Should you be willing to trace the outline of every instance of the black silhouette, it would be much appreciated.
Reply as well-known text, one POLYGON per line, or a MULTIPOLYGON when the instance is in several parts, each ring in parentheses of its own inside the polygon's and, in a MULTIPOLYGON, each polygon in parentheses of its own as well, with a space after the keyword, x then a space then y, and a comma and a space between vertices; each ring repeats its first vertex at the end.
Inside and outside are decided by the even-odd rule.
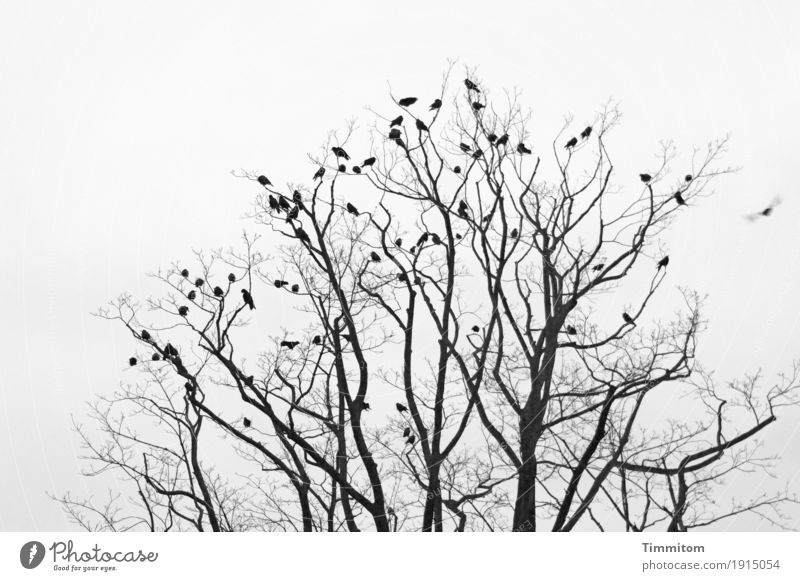
POLYGON ((252 387, 254 384, 254 376, 250 375, 252 376, 249 376, 245 377, 244 382, 246 385, 252 387))
POLYGON ((199 288, 203 286, 205 281, 201 278, 197 278, 194 283, 196 287, 198 287, 199 288))
POLYGON ((406 427, 403 432, 403 436, 404 438, 408 438, 410 436, 411 432, 411 428, 407 427, 406 427))
POLYGON ((294 349, 298 344, 299 346, 299 341, 292 341, 284 340, 280 342, 280 346, 286 348, 291 349, 289 350, 294 349))
POLYGON ((462 170, 460 166, 459 167, 458 165, 453 168, 453 172, 456 174, 460 174, 462 170))
POLYGON ((294 189, 292 199, 295 204, 299 204, 298 205, 302 203, 302 195, 300 191, 294 189))
POLYGON ((635 325, 634 321, 630 315, 626 312, 623 312, 622 317, 626 324, 633 324, 635 325))
POLYGON ((352 168, 352 172, 356 174, 360 174, 361 172, 361 168, 358 166, 353 166, 352 168))
POLYGON ((417 102, 418 99, 415 97, 406 97, 406 98, 399 99, 398 104, 403 107, 408 107, 412 105, 417 102))
POLYGON ((429 131, 428 127, 427 126, 422 120, 418 119, 416 119, 415 124, 416 128, 420 131, 425 131, 425 132, 429 131))
POLYGON ((401 238, 397 238, 394 243, 398 247, 402 247, 402 240, 401 238))
POLYGON ((574 326, 570 325, 567 325, 566 328, 566 333, 570 335, 575 335, 577 334, 577 330, 574 326))
POLYGON ((469 145, 462 142, 459 145, 460 149, 465 153, 467 153, 471 151, 471 147, 469 145))
POLYGON ((196 297, 196 291, 192 290, 187 294, 187 298, 192 301, 194 301, 196 297))
POLYGON ((490 143, 494 143, 498 138, 496 134, 492 133, 490 133, 487 137, 490 142, 490 143))
POLYGON ((161 357, 158 353, 154 353, 151 357, 151 360, 154 361, 160 361, 161 357))
POLYGON ((297 228, 295 231, 296 236, 302 241, 307 242, 305 243, 310 243, 310 238, 306 231, 305 230, 301 228, 297 228))
POLYGON ((496 146, 501 147, 499 146, 504 146, 508 143, 509 137, 510 136, 506 133, 499 137, 496 143, 496 146))
POLYGON ((409 445, 413 445, 415 442, 416 438, 414 434, 411 434, 407 439, 407 444, 409 445))
POLYGON ((355 216, 359 216, 361 214, 360 213, 356 207, 352 204, 348 202, 346 205, 346 211, 351 214, 355 216))
POLYGON ((245 428, 248 428, 252 426, 251 420, 246 417, 244 417, 243 420, 243 424, 245 428))
POLYGON ((370 157, 366 159, 365 159, 363 163, 362 162, 362 167, 366 167, 373 166, 376 162, 376 158, 374 157, 370 157))
POLYGON ((403 273, 399 273, 397 277, 399 281, 403 282, 407 282, 408 281, 408 277, 407 274, 403 273))
POLYGON ((399 129, 396 128, 389 131, 388 138, 391 139, 395 140, 401 138, 401 133, 399 129))
POLYGON ((177 349, 169 342, 164 347, 164 357, 178 358, 179 356, 177 349))
POLYGON ((291 206, 287 198, 280 196, 278 201, 279 205, 282 209, 286 210, 290 209, 291 206))
POLYGON ((401 125, 403 122, 403 115, 400 115, 394 119, 390 122, 390 128, 401 125))
POLYGON ((782 200, 778 197, 776 197, 769 206, 762 210, 750 215, 746 218, 751 221, 758 219, 762 217, 769 217, 773 212, 775 208, 780 204, 782 200))
POLYGON ((513 239, 517 237, 518 235, 518 230, 519 229, 515 228, 510 232, 510 237, 513 239))
POLYGON ((348 161, 350 160, 350 157, 344 149, 340 147, 335 146, 331 148, 331 150, 337 158, 342 158, 348 161))
POLYGON ((250 293, 245 289, 241 289, 242 297, 244 302, 250 309, 251 310, 255 309, 255 307, 253 299, 250 293))
POLYGON ((659 269, 664 268, 669 264, 669 256, 665 256, 660 260, 658 261, 657 266, 657 270, 661 270, 659 269))
POLYGON ((477 148, 476 148, 472 155, 473 158, 476 159, 480 158, 483 154, 482 150, 477 148))
POLYGON ((142 330, 140 334, 141 338, 146 341, 148 341, 152 338, 151 337, 150 333, 146 330, 142 330))
POLYGON ((224 292, 222 288, 218 286, 215 286, 213 290, 213 294, 218 297, 222 297, 224 294, 224 292))
POLYGON ((433 244, 437 245, 441 244, 441 239, 438 234, 434 233, 431 233, 431 239, 433 243, 433 244))
POLYGON ((604 269, 605 268, 605 264, 603 262, 592 267, 592 270, 596 272, 598 272, 604 269))
POLYGON ((403 413, 408 412, 408 408, 404 405, 400 403, 396 403, 396 408, 398 412, 403 413))
POLYGON ((579 140, 575 137, 573 137, 567 141, 565 145, 565 148, 570 149, 576 146, 579 140))
POLYGON ((516 148, 518 153, 523 154, 531 154, 532 152, 524 143, 520 142, 516 148))
POLYGON ((639 176, 642 182, 646 184, 648 183, 652 180, 652 176, 650 174, 644 173, 640 173, 639 176))
POLYGON ((299 206, 296 205, 288 212, 287 216, 286 221, 289 222, 298 218, 300 209, 299 206))
POLYGON ((138 362, 136 357, 130 357, 128 361, 130 366, 133 366, 137 365, 137 361, 138 362))
POLYGON ((467 203, 463 200, 461 200, 459 204, 458 211, 458 216, 464 219, 469 219, 468 208, 467 203))
POLYGON ((181 275, 185 278, 188 278, 189 274, 189 273, 188 269, 184 269, 181 271, 181 275))
POLYGON ((473 102, 472 105, 473 110, 478 111, 479 111, 485 107, 484 104, 481 103, 476 101, 477 102, 473 102))
POLYGON ((341 173, 346 173, 346 167, 344 164, 340 164, 338 167, 338 171, 341 173))
POLYGON ((592 128, 591 126, 587 126, 580 134, 581 139, 586 139, 590 136, 592 132, 592 128))
POLYGON ((480 327, 476 325, 475 325, 471 327, 472 332, 477 333, 480 331, 480 327))
POLYGON ((275 198, 271 195, 269 195, 268 198, 268 203, 271 210, 280 212, 281 211, 280 206, 275 198))
POLYGON ((686 182, 691 182, 693 178, 694 177, 690 174, 686 174, 684 179, 685 179, 686 182))
POLYGON ((322 340, 320 335, 315 335, 312 340, 312 342, 314 345, 318 345, 322 343, 321 342, 322 340))
POLYGON ((273 283, 276 288, 282 288, 282 287, 287 285, 288 283, 287 281, 279 279, 275 279, 273 283))
POLYGON ((673 194, 673 197, 679 205, 686 205, 686 202, 682 195, 681 191, 679 190, 673 194))
POLYGON ((235 274, 231 273, 229 273, 227 278, 230 283, 232 283, 236 281, 236 277, 235 274))
POLYGON ((416 246, 420 246, 427 242, 429 235, 426 231, 419 238, 416 244, 416 246))
POLYGON ((467 89, 471 91, 480 92, 479 88, 469 79, 464 79, 464 83, 467 89))
POLYGON ((370 254, 370 258, 372 262, 379 262, 381 261, 381 257, 374 251, 373 250, 370 254))
POLYGON ((267 177, 263 175, 259 175, 257 179, 258 183, 263 186, 268 186, 273 184, 270 181, 267 177))
POLYGON ((325 168, 323 167, 319 167, 317 171, 315 173, 313 177, 314 180, 319 179, 321 180, 325 173, 325 168))
POLYGON ((300 288, 299 284, 293 284, 291 287, 291 292, 295 293, 299 292, 300 288))
POLYGON ((430 105, 429 110, 437 110, 441 108, 442 103, 441 99, 436 98, 433 103, 430 105))
POLYGON ((361 402, 361 409, 364 411, 370 411, 371 409, 370 405, 369 403, 364 401, 365 402, 361 402))

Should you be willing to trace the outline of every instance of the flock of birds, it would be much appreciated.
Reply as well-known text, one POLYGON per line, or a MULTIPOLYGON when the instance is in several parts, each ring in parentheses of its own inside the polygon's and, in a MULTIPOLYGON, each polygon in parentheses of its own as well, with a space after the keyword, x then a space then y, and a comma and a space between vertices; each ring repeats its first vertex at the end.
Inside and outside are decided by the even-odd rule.
MULTIPOLYGON (((293 222, 299 217, 299 211, 303 206, 302 194, 295 189, 291 201, 284 195, 268 193, 268 203, 271 211, 278 213, 287 212, 286 221, 292 223, 297 237, 304 242, 310 242, 308 235, 300 226, 294 226, 293 222)), ((403 148, 407 148, 400 129, 404 122, 404 116, 400 115, 390 121, 388 139, 403 148)), ((480 112, 486 105, 479 100, 480 88, 467 77, 464 81, 473 111, 480 112)), ((435 245, 442 244, 441 237, 435 233, 425 231, 408 251, 413 254, 422 249, 429 240, 435 245)), ((579 134, 568 139, 563 146, 570 152, 592 135, 593 127, 587 126, 579 134)), ((152 361, 169 360, 181 361, 177 349, 168 342, 161 353, 157 352, 152 355, 152 361)), ((343 147, 337 146, 331 148, 340 173, 346 173, 347 167, 342 161, 351 161, 351 157, 343 147)), ((671 196, 680 207, 687 204, 684 194, 695 177, 688 173, 684 178, 684 186, 677 189, 671 196)), ((781 200, 776 197, 769 206, 746 217, 750 221, 771 215, 781 200)), ((487 137, 493 147, 506 147, 510 138, 507 132, 499 136, 491 132, 487 137)), ((352 173, 359 174, 375 165, 377 157, 368 157, 359 165, 350 166, 352 173)), ((483 155, 483 150, 461 142, 458 149, 476 159, 483 155)), ((293 293, 300 292, 300 286, 277 278, 273 283, 276 288, 287 288, 293 293)), ((469 205, 462 199, 459 203, 457 213, 462 219, 471 220, 469 205)), ((256 309, 252 294, 246 289, 241 289, 243 303, 251 310, 256 309)), ((409 426, 402 432, 408 446, 413 446, 417 438, 409 426)), ((406 109, 418 102, 417 97, 403 97, 396 102, 406 109)), ((533 152, 522 141, 516 145, 516 153, 527 156, 533 152)), ((284 339, 280 343, 280 347, 292 350, 299 345, 300 341, 284 339)), ((415 118, 415 127, 420 132, 430 132, 427 124, 419 118, 415 118)), ((352 203, 347 202, 344 207, 346 212, 358 218, 360 212, 352 203)), ((265 175, 258 175, 257 182, 266 189, 273 185, 265 175)), ((321 165, 313 175, 313 180, 322 180, 327 170, 321 165)), ((622 312, 622 318, 626 325, 636 325, 634 318, 627 312, 622 312)), ((657 270, 668 267, 670 256, 663 256, 657 263, 657 270)), ((437 98, 430 105, 428 110, 437 112, 442 106, 442 100, 437 98)), ((640 173, 639 178, 646 186, 652 182, 653 176, 647 173, 640 173)), ((225 297, 225 291, 216 285, 211 291, 216 298, 225 297)), ((565 328, 565 334, 577 335, 579 330, 569 323, 565 328)), ((381 256, 373 250, 368 257, 370 261, 376 263, 381 262, 381 256)), ((178 315, 188 317, 189 307, 182 304, 178 309, 178 315)), ((139 335, 145 341, 155 345, 150 335, 145 329, 139 335)), ((395 407, 400 414, 408 413, 408 407, 398 402, 395 407)), ((200 278, 196 278, 193 285, 199 290, 207 282, 200 278)), ((593 265, 591 271, 600 272, 606 267, 604 263, 593 265)), ((316 346, 322 345, 322 337, 316 334, 311 341, 316 346)), ((196 290, 192 289, 186 295, 190 301, 196 300, 196 290)), ((400 282, 408 282, 408 276, 401 272, 397 277, 400 282)), ((512 238, 517 238, 520 232, 515 227, 508 235, 512 238)), ((138 362, 137 357, 130 357, 129 366, 135 366, 138 362)), ((251 419, 244 417, 244 427, 249 428, 252 424, 251 419)), ((236 276, 232 273, 228 275, 229 284, 236 282, 236 276)), ((457 165, 453 167, 454 174, 461 174, 462 168, 457 165)), ((190 271, 183 269, 180 274, 188 280, 190 271)), ((394 242, 397 247, 402 248, 403 240, 399 238, 394 242)), ((250 375, 244 382, 251 386, 254 380, 250 375)), ((361 405, 365 411, 371 410, 369 404, 365 402, 361 405)), ((339 333, 340 338, 350 341, 349 335, 339 333)), ((472 332, 479 332, 479 327, 473 325, 472 332)), ((462 234, 455 234, 458 239, 462 238, 462 234)), ((186 386, 189 390, 192 386, 187 382, 186 386)))

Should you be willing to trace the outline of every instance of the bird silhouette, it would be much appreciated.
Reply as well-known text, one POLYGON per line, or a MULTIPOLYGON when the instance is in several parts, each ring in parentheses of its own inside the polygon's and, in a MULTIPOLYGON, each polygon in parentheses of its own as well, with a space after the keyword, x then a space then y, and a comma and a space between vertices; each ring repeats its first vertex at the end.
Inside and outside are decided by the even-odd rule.
POLYGON ((340 164, 338 167, 338 171, 341 173, 346 173, 346 167, 344 164, 340 164))
POLYGON ((510 232, 510 237, 513 239, 517 237, 518 235, 518 230, 519 229, 515 228, 510 232))
POLYGON ((299 341, 294 341, 284 340, 280 342, 280 346, 284 348, 293 349, 298 345, 299 345, 299 341))
POLYGON ((412 105, 417 102, 418 99, 415 97, 406 97, 406 98, 399 99, 398 104, 403 107, 408 107, 412 105))
POLYGON ((250 375, 245 377, 244 382, 246 385, 252 387, 254 384, 254 376, 250 375))
POLYGON ((268 198, 268 203, 271 210, 275 211, 280 212, 281 210, 280 206, 276 199, 271 195, 269 195, 268 198))
POLYGON ((361 402, 361 409, 364 411, 370 411, 371 409, 370 405, 369 403, 364 401, 365 402, 361 402))
POLYGON ((286 210, 290 209, 291 206, 287 198, 280 196, 278 201, 279 205, 282 209, 286 210))
POLYGON ((359 216, 361 214, 360 213, 356 207, 352 204, 348 202, 346 205, 346 211, 351 214, 355 216, 359 216))
POLYGON ((441 108, 442 103, 441 99, 436 98, 433 102, 429 107, 429 110, 434 111, 432 110, 437 110, 441 108))
POLYGON ((691 174, 686 174, 684 178, 687 183, 692 181, 693 177, 691 174))
POLYGON ((532 152, 524 143, 520 142, 517 146, 517 152, 521 154, 531 154, 532 152))
POLYGON ((566 333, 570 335, 575 335, 577 334, 577 330, 574 326, 570 325, 567 325, 566 328, 566 333))
POLYGON ((478 148, 476 148, 472 155, 472 158, 476 159, 480 158, 483 154, 482 150, 478 148))
POLYGON ((420 246, 427 242, 429 235, 426 231, 419 238, 416 244, 416 246, 420 246))
POLYGON ((480 327, 476 325, 474 325, 471 327, 471 331, 475 333, 477 333, 480 331, 480 327))
POLYGON ((302 228, 296 228, 295 233, 298 239, 307 243, 310 243, 310 238, 307 232, 302 228))
POLYGON ((462 141, 459 145, 459 149, 460 148, 462 152, 467 153, 471 151, 471 147, 467 144, 463 142, 462 141))
POLYGON ((646 184, 650 182, 652 180, 652 176, 650 174, 644 173, 640 173, 639 176, 641 181, 646 184))
POLYGON ((673 198, 674 198, 678 205, 686 205, 686 202, 682 195, 681 191, 679 190, 673 194, 673 198))
POLYGON ((315 335, 312 340, 312 343, 315 345, 320 345, 322 340, 320 335, 315 335))
POLYGON ((235 274, 231 273, 229 273, 227 278, 230 283, 232 283, 236 281, 236 277, 235 274))
POLYGON ((315 180, 319 179, 320 180, 322 179, 325 173, 325 168, 320 166, 313 176, 314 181, 315 180))
POLYGON ((399 139, 401 136, 401 132, 398 128, 395 128, 391 129, 388 135, 389 140, 390 139, 399 139))
POLYGON ((406 439, 407 444, 413 446, 413 445, 415 442, 416 438, 414 434, 412 434, 406 439))
POLYGON ((164 350, 164 356, 166 357, 170 357, 174 358, 179 356, 177 349, 170 343, 168 342, 165 346, 163 352, 164 350))
POLYGON ((394 244, 398 247, 402 247, 402 238, 397 238, 394 242, 394 244))
POLYGON ((372 262, 379 262, 381 261, 381 257, 374 251, 373 250, 370 254, 370 258, 372 262))
POLYGON ((224 294, 224 292, 222 288, 218 286, 215 286, 213 290, 213 294, 218 297, 222 297, 224 294))
POLYGON ((458 215, 463 219, 469 219, 468 207, 465 201, 461 200, 459 204, 458 211, 458 215))
POLYGON ((282 288, 282 287, 287 285, 288 283, 287 281, 279 279, 275 279, 273 283, 276 288, 282 288))
POLYGON ((353 166, 352 168, 352 172, 355 174, 360 174, 361 172, 361 168, 358 166, 353 166))
POLYGON ((252 426, 251 420, 246 417, 244 417, 243 420, 243 424, 245 428, 248 428, 252 426))
POLYGON ((626 323, 635 325, 634 321, 630 315, 626 312, 623 312, 622 317, 625 322, 626 323))
POLYGON ((299 284, 293 284, 291 287, 291 292, 296 293, 298 293, 300 289, 300 288, 299 284))
POLYGON ((775 197, 769 206, 755 213, 748 216, 747 217, 748 220, 752 221, 763 217, 767 217, 771 216, 774 210, 782 201, 780 197, 775 197))
POLYGON ((154 353, 153 355, 152 353, 151 360, 154 361, 160 361, 161 357, 158 353, 154 353))
POLYGON ((396 402, 396 408, 398 412, 403 413, 408 412, 408 408, 404 405, 403 404, 398 402, 397 404, 396 402))
POLYGON ((601 263, 592 267, 592 270, 596 272, 598 272, 604 269, 605 265, 606 264, 601 263))
POLYGON ((199 288, 203 286, 205 281, 201 278, 197 278, 194 283, 196 287, 198 287, 199 288))
POLYGON ((292 199, 295 204, 301 204, 302 202, 302 195, 300 191, 298 190, 294 190, 293 192, 292 199))
POLYGON ((476 101, 472 103, 472 107, 474 111, 479 111, 485 107, 485 105, 477 101, 476 101))
POLYGON ((255 307, 253 299, 250 293, 245 289, 241 289, 242 297, 244 302, 249 308, 251 310, 255 309, 255 307))
POLYGON ((404 438, 408 438, 410 436, 411 432, 411 428, 407 427, 406 427, 403 432, 403 436, 404 438))
POLYGON ((146 330, 142 330, 140 333, 141 338, 146 341, 148 341, 152 338, 151 337, 150 333, 146 330))
POLYGON ((390 128, 401 125, 403 122, 403 115, 399 115, 399 116, 393 119, 390 123, 390 128))
POLYGON ((188 278, 189 274, 189 273, 188 269, 184 269, 181 271, 181 275, 185 278, 188 278))
POLYGON ((286 221, 289 222, 298 218, 300 209, 299 206, 295 205, 287 214, 286 221))
POLYGON ((661 270, 659 269, 664 268, 669 264, 669 256, 667 255, 662 258, 662 259, 658 261, 657 266, 657 270, 661 270))
POLYGON ((416 119, 415 124, 416 128, 420 131, 425 131, 425 132, 429 131, 428 127, 427 126, 422 120, 418 119, 416 119))
POLYGON ((456 174, 460 174, 462 170, 462 168, 458 165, 453 168, 453 172, 456 174))
POLYGON ((374 157, 370 157, 366 159, 365 159, 363 163, 362 162, 362 167, 366 167, 373 166, 376 162, 376 158, 374 157))
POLYGON ((335 146, 331 148, 331 150, 337 158, 342 158, 349 161, 350 157, 347 153, 342 147, 335 146))
POLYGON ((498 137, 496 134, 492 133, 490 133, 487 137, 490 143, 495 143, 493 142, 497 141, 498 137))
POLYGON ((567 141, 565 145, 565 148, 570 149, 576 146, 579 140, 575 137, 573 137, 567 141))
POLYGON ((138 361, 136 357, 130 357, 128 361, 130 366, 136 366, 138 361))
POLYGON ((190 300, 194 301, 196 297, 196 291, 192 290, 187 294, 187 298, 190 300))
POLYGON ((462 235, 460 233, 456 233, 455 237, 457 238, 455 239, 462 239, 462 235))
POLYGON ((504 146, 508 143, 509 137, 510 136, 506 133, 499 137, 495 145, 499 147, 504 146))
POLYGON ((408 277, 407 274, 403 273, 399 273, 397 276, 398 280, 402 282, 406 282, 408 281, 408 277))
POLYGON ((587 126, 580 134, 581 139, 586 139, 590 136, 592 132, 592 128, 591 126, 587 126))
POLYGON ((433 243, 433 244, 438 245, 442 243, 441 239, 438 234, 434 233, 431 233, 431 239, 433 243))
POLYGON ((479 88, 476 86, 474 82, 469 79, 464 79, 464 83, 467 89, 470 91, 480 92, 479 88))
POLYGON ((267 177, 263 175, 259 175, 257 178, 258 183, 263 186, 265 187, 273 184, 270 181, 267 177))

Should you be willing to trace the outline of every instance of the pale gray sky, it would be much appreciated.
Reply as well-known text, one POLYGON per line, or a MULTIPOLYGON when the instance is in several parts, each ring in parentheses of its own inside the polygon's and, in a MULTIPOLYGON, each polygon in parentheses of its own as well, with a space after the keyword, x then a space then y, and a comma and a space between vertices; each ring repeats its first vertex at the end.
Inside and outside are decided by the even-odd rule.
MULTIPOLYGON (((236 243, 253 190, 250 184, 229 176, 231 168, 265 171, 275 182, 308 178, 312 170, 305 153, 316 150, 327 134, 353 116, 369 121, 364 105, 387 103, 387 82, 400 93, 426 95, 437 91, 448 57, 477 68, 484 82, 496 90, 518 86, 534 113, 534 141, 547 145, 567 114, 589 121, 610 97, 619 101, 625 118, 613 141, 618 172, 634 175, 654 161, 660 139, 673 139, 683 152, 729 132, 732 144, 726 161, 743 169, 715 183, 716 195, 684 214, 668 238, 671 284, 690 286, 711 295, 705 313, 712 323, 701 344, 701 361, 724 378, 761 367, 769 378, 800 355, 800 245, 795 241, 800 207, 796 185, 800 41, 796 33, 800 5, 793 2, 474 2, 245 2, 137 3, 5 1, 0 8, 0 274, 0 302, 5 308, 0 349, 0 530, 54 530, 70 526, 44 491, 84 490, 71 423, 94 393, 110 393, 123 378, 131 341, 117 328, 88 314, 124 290, 145 297, 152 287, 144 274, 200 248, 236 243), (784 201, 771 218, 751 225, 742 216, 765 206, 778 193, 784 201)), ((800 491, 800 414, 794 412, 767 433, 771 448, 787 456, 779 474, 800 491)))

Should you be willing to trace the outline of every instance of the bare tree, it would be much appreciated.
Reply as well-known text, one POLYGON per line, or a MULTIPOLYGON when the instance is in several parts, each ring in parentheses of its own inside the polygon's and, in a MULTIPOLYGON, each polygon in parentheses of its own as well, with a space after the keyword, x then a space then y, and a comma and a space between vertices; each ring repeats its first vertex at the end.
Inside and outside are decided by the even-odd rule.
POLYGON ((368 144, 354 123, 328 138, 305 182, 278 187, 265 176, 241 171, 260 190, 251 215, 262 234, 244 236, 243 251, 196 252, 194 265, 177 264, 155 275, 165 287, 164 296, 141 304, 125 294, 98 315, 120 322, 140 345, 135 363, 144 379, 93 407, 100 435, 83 430, 90 475, 113 472, 133 491, 102 503, 65 496, 60 500, 78 524, 84 528, 170 530, 464 530, 569 531, 581 526, 639 531, 656 527, 680 532, 749 511, 781 525, 783 504, 797 501, 787 490, 724 507, 710 501, 725 477, 755 469, 767 470, 779 459, 759 457, 756 437, 777 419, 776 410, 797 403, 799 364, 767 390, 758 375, 721 386, 695 362, 696 342, 705 325, 698 293, 682 288, 682 310, 669 322, 648 316, 670 270, 659 241, 674 219, 700 201, 712 179, 731 170, 720 165, 725 139, 695 151, 675 177, 676 150, 663 144, 655 166, 638 176, 617 176, 606 143, 620 116, 614 107, 605 107, 590 126, 577 128, 568 120, 546 153, 535 148, 527 130, 529 116, 513 92, 495 100, 473 75, 453 89, 447 73, 429 108, 411 98, 392 97, 392 112, 376 113, 368 144), (246 325, 252 317, 268 323, 277 297, 293 300, 294 326, 265 340, 246 325))

